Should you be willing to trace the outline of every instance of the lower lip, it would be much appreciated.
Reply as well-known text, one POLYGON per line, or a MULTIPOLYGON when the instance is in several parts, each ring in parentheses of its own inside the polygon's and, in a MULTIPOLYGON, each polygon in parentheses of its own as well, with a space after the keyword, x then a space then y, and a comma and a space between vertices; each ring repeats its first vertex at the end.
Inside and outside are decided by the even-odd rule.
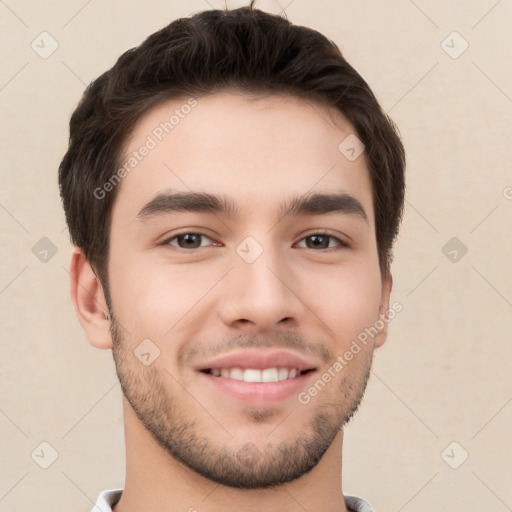
POLYGON ((261 403, 277 402, 298 394, 305 386, 307 382, 316 371, 310 371, 294 378, 281 381, 271 382, 247 382, 239 380, 215 376, 204 372, 199 372, 201 378, 205 378, 207 383, 215 387, 226 394, 244 402, 261 403))

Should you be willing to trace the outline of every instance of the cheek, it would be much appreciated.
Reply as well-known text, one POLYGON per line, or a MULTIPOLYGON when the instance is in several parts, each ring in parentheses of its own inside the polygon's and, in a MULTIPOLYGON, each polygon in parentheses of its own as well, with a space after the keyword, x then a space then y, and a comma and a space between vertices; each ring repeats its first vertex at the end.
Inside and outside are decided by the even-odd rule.
POLYGON ((153 260, 149 263, 141 257, 129 260, 125 259, 112 269, 110 281, 113 306, 116 315, 130 333, 138 339, 148 337, 163 341, 175 337, 185 325, 190 324, 190 319, 195 316, 195 311, 200 308, 201 300, 218 279, 218 272, 213 272, 211 268, 205 268, 203 272, 198 272, 197 267, 184 265, 171 265, 153 260))
POLYGON ((169 311, 173 311, 173 305, 168 303, 173 294, 167 293, 168 285, 160 274, 151 266, 145 267, 137 263, 136 258, 126 258, 116 260, 120 263, 115 264, 110 272, 111 293, 114 312, 119 320, 127 330, 135 336, 147 336, 147 327, 154 324, 158 317, 159 309, 167 305, 169 311))
POLYGON ((374 324, 379 316, 379 308, 381 300, 381 278, 378 266, 362 266, 352 266, 335 271, 331 269, 324 272, 315 272, 315 286, 308 293, 306 302, 328 326, 331 335, 335 336, 341 345, 345 345, 355 338, 363 331, 374 324))
MULTIPOLYGON (((133 256, 127 249, 123 258, 114 252, 111 258, 110 281, 114 312, 121 323, 137 339, 152 338, 166 342, 184 335, 188 338, 206 322, 215 321, 211 316, 229 290, 217 282, 229 268, 229 262, 218 265, 209 263, 171 265, 157 258, 151 259, 143 254, 133 256)), ((377 320, 381 296, 381 278, 377 259, 360 254, 342 264, 321 264, 299 259, 291 260, 288 269, 282 270, 294 284, 292 289, 311 312, 310 318, 297 319, 304 326, 317 324, 325 336, 336 339, 342 347, 377 320)))

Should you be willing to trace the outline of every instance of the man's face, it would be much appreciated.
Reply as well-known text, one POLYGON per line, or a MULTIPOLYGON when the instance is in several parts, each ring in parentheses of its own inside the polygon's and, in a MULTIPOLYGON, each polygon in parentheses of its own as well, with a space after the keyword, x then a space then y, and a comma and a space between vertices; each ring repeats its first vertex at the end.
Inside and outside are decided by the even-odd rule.
POLYGON ((291 481, 314 467, 357 407, 365 389, 374 348, 384 341, 384 333, 359 345, 360 351, 341 367, 335 365, 362 331, 375 323, 388 308, 389 282, 381 279, 376 242, 371 184, 363 155, 351 162, 337 148, 355 130, 341 117, 335 125, 325 107, 288 96, 254 100, 224 92, 197 99, 192 108, 186 108, 187 99, 160 104, 140 120, 128 142, 126 160, 137 150, 140 160, 122 180, 113 210, 109 259, 109 285, 112 308, 113 353, 124 394, 140 420, 165 451, 195 471, 224 485, 246 488, 263 487, 291 481), (148 206, 157 196, 179 193, 212 194, 220 200, 194 203, 162 197, 148 206), (296 198, 315 194, 341 195, 338 199, 320 198, 287 213, 296 198), (321 378, 317 393, 307 391, 321 378), (233 208, 222 210, 214 207, 228 204, 233 208), (161 127, 175 113, 171 124, 161 127))

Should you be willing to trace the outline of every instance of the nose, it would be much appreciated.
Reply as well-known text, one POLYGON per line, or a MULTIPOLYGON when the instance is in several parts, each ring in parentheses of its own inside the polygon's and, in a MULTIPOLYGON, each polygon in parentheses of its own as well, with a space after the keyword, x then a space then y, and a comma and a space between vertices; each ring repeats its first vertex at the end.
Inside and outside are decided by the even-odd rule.
POLYGON ((256 260, 250 263, 235 254, 235 265, 224 281, 222 293, 223 297, 220 304, 220 315, 224 324, 232 328, 243 329, 260 332, 269 332, 281 326, 292 328, 298 327, 298 318, 304 318, 305 306, 300 297, 300 284, 292 269, 288 265, 284 258, 267 247, 256 260))

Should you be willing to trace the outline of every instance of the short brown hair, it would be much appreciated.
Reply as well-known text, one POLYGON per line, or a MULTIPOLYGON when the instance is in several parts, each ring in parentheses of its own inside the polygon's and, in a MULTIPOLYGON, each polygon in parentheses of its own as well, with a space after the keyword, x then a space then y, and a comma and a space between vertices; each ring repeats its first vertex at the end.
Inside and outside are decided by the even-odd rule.
POLYGON ((125 52, 112 67, 89 85, 71 118, 69 146, 59 168, 60 191, 72 242, 83 250, 108 293, 107 269, 111 216, 118 186, 99 200, 92 192, 104 185, 119 167, 124 145, 136 122, 151 108, 163 101, 190 95, 200 96, 231 88, 253 94, 287 93, 304 98, 319 101, 340 111, 353 126, 364 145, 372 186, 378 252, 381 271, 387 272, 391 259, 391 249, 398 231, 403 209, 405 153, 395 126, 381 108, 367 83, 345 59, 336 45, 317 31, 290 23, 287 19, 254 8, 253 0, 249 6, 233 10, 207 10, 189 17, 176 20, 147 38, 142 44, 125 52))

